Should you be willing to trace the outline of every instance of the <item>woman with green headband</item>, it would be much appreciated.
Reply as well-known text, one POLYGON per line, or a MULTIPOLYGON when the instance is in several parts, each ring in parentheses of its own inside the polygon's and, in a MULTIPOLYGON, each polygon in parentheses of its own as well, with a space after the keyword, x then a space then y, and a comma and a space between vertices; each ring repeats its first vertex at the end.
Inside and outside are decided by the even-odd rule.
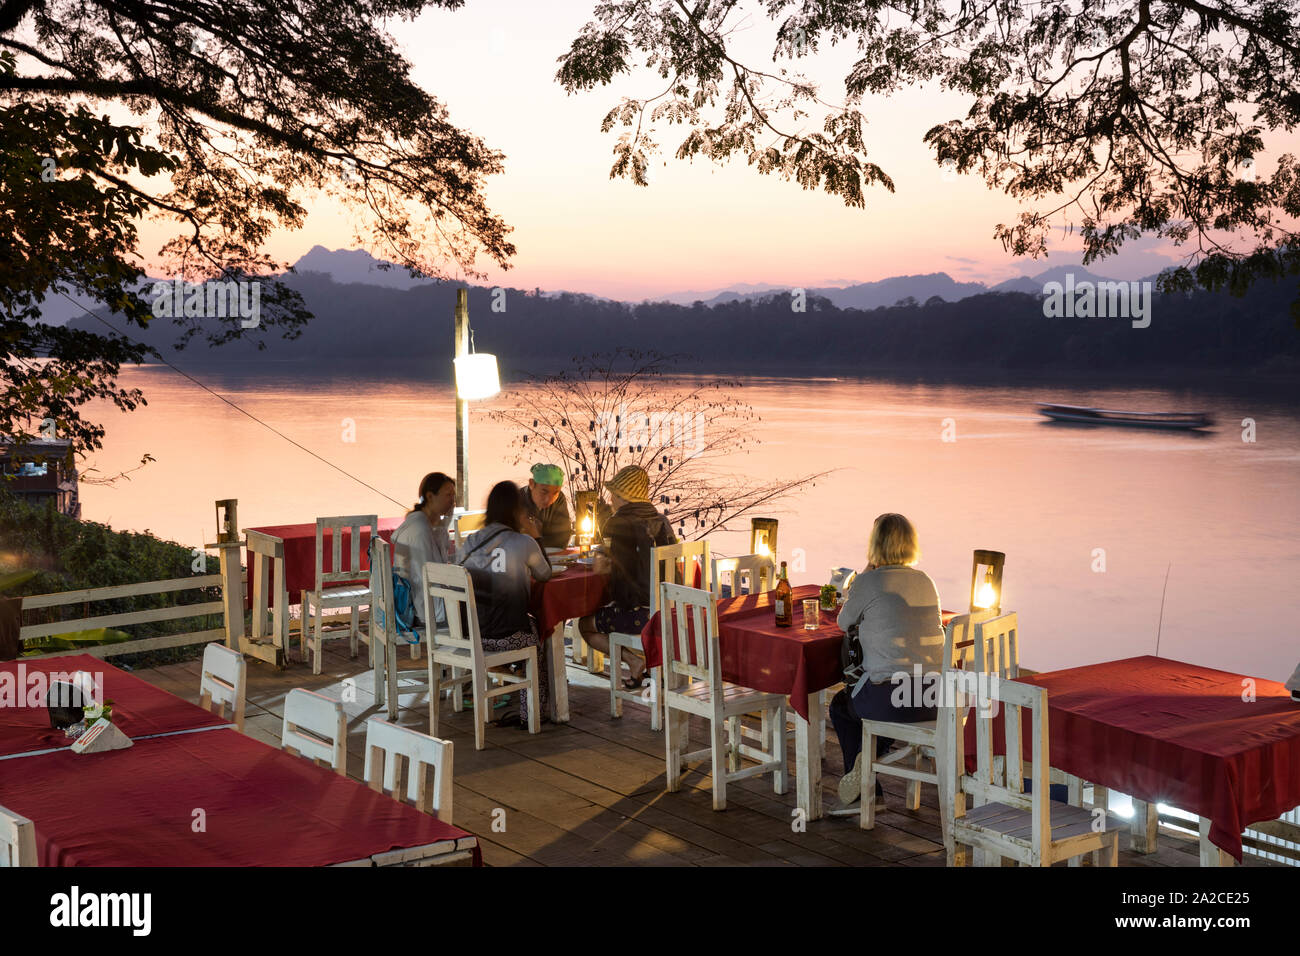
POLYGON ((558 465, 541 463, 532 466, 531 477, 522 492, 521 497, 529 521, 525 525, 524 531, 540 541, 544 547, 553 549, 566 548, 573 533, 573 524, 566 499, 561 490, 565 474, 558 465))

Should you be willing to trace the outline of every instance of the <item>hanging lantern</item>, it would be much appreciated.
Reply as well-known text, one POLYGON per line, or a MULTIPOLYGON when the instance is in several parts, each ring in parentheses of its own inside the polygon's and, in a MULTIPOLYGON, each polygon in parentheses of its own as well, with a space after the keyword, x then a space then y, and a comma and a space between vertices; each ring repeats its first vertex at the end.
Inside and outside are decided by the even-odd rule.
POLYGON ((465 400, 479 400, 489 398, 501 392, 496 357, 487 353, 471 353, 456 357, 454 361, 457 393, 458 397, 465 400))

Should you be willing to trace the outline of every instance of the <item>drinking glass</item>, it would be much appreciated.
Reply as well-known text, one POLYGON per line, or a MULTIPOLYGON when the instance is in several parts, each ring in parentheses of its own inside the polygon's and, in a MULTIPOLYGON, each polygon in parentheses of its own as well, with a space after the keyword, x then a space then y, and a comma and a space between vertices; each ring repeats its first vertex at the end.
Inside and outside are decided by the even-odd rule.
POLYGON ((802 601, 804 625, 804 630, 815 630, 819 627, 820 621, 820 600, 816 598, 812 599, 806 599, 802 601))

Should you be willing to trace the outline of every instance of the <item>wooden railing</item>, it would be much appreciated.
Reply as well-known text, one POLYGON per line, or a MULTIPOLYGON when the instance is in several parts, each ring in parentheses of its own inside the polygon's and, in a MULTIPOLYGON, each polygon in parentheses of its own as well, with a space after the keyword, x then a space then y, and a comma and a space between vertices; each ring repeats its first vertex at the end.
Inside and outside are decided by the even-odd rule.
MULTIPOLYGON (((226 602, 219 598, 208 602, 183 604, 36 623, 20 627, 19 638, 23 644, 41 638, 100 628, 116 628, 226 614, 226 602)), ((21 606, 24 616, 30 611, 96 603, 149 595, 177 593, 208 588, 222 590, 223 574, 207 575, 100 588, 78 590, 23 597, 21 606)), ((221 627, 51 652, 35 656, 50 657, 85 654, 100 658, 227 639, 227 628, 224 619, 221 627)))

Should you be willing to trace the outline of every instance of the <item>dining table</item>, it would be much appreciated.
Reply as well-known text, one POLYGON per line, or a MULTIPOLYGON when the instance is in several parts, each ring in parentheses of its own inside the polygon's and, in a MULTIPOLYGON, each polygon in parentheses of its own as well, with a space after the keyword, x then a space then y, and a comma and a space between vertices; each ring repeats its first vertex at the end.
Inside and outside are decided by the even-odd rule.
MULTIPOLYGON (((1300 805, 1300 707, 1282 683, 1166 658, 1147 655, 1022 676, 1017 680, 1048 690, 1050 766, 1070 777, 1132 796, 1134 848, 1141 852, 1153 851, 1158 821, 1157 804, 1163 803, 1199 817, 1202 865, 1223 865, 1243 859, 1242 832, 1253 822, 1272 821, 1300 805)), ((968 720, 964 737, 966 770, 974 769, 974 721, 968 720)), ((1025 760, 1033 753, 1025 726, 1025 760)), ((994 741, 1003 741, 995 720, 994 741)))
POLYGON ((0 687, 21 681, 28 687, 82 670, 98 682, 104 698, 113 701, 113 722, 132 744, 120 750, 77 754, 63 731, 51 728, 46 708, 5 700, 0 709, 0 798, 6 810, 33 820, 40 866, 291 866, 465 863, 481 866, 481 853, 475 836, 333 771, 239 733, 228 721, 96 658, 82 655, 52 659, 0 663, 0 687))
POLYGON ((565 652, 565 627, 568 620, 586 617, 607 602, 609 572, 596 572, 590 564, 570 562, 571 555, 562 552, 561 563, 554 565, 552 578, 545 582, 533 582, 530 611, 539 623, 539 631, 543 638, 550 641, 547 658, 551 682, 551 719, 562 724, 570 719, 567 671, 565 652))
MULTIPOLYGON (((723 680, 749 689, 787 695, 795 713, 796 777, 796 804, 809 820, 823 816, 822 791, 823 723, 826 718, 825 691, 842 682, 841 646, 844 634, 836 623, 837 611, 819 611, 815 629, 804 628, 803 600, 820 597, 819 585, 801 585, 792 589, 793 621, 790 627, 775 624, 775 590, 717 600, 718 636, 723 680)), ((647 667, 661 667, 663 658, 660 613, 655 612, 641 632, 647 667)), ((945 625, 954 612, 943 611, 945 625)))
MULTIPOLYGON (((548 663, 551 679, 551 719, 559 724, 570 720, 564 645, 564 627, 567 620, 591 614, 606 601, 608 573, 597 573, 587 564, 576 563, 576 549, 550 549, 547 554, 563 568, 547 582, 534 582, 530 609, 539 623, 541 635, 549 641, 548 663)), ((249 528, 283 541, 286 604, 296 603, 303 590, 315 587, 315 522, 249 528)), ((401 524, 403 518, 379 518, 379 536, 391 543, 391 535, 401 524)), ((357 581, 364 581, 368 569, 368 533, 361 544, 361 574, 357 581)), ((247 561, 249 579, 246 586, 245 607, 252 607, 252 560, 247 561)), ((331 570, 331 548, 327 539, 321 551, 325 571, 331 570)), ((343 554, 349 553, 350 532, 344 531, 343 554)), ((273 579, 268 592, 273 596, 276 585, 273 579)))
MULTIPOLYGON (((316 572, 316 523, 311 522, 258 527, 246 529, 277 538, 283 542, 285 587, 288 598, 286 604, 300 603, 302 591, 314 589, 316 572)), ((399 516, 378 519, 379 535, 390 544, 392 535, 405 519, 399 516)), ((328 529, 323 533, 322 552, 322 571, 332 572, 332 533, 328 529)), ((245 560, 248 575, 245 588, 245 607, 250 608, 254 591, 252 554, 246 551, 245 560)), ((368 554, 369 533, 363 533, 360 551, 361 568, 356 582, 364 582, 369 569, 368 554)), ((349 556, 351 532, 344 528, 341 554, 349 556)), ((271 581, 268 590, 268 604, 272 599, 277 585, 273 566, 270 573, 271 581)))

